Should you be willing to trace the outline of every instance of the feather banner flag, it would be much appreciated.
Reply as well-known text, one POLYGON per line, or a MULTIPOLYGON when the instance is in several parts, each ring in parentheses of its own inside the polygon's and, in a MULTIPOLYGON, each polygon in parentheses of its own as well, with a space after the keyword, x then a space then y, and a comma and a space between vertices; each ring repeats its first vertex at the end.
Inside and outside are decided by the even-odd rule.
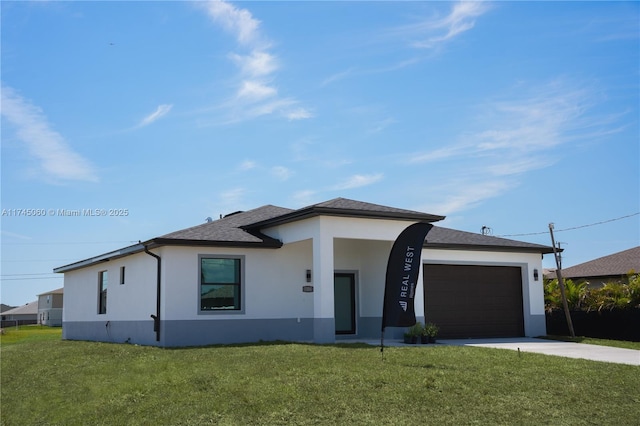
POLYGON ((384 332, 386 327, 406 327, 414 325, 416 321, 414 306, 414 300, 417 281, 421 265, 421 253, 427 235, 434 225, 428 223, 420 222, 411 225, 401 232, 394 243, 390 253, 387 266, 382 319, 381 352, 384 348, 384 332))

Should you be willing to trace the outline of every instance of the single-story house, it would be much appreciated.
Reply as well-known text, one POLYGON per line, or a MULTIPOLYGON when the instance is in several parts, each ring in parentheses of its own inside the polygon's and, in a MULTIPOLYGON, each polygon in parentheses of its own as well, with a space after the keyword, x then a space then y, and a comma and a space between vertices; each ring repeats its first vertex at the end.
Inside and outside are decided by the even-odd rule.
POLYGON ((62 326, 63 302, 63 297, 64 289, 60 288, 44 293, 38 295, 38 320, 39 324, 50 326, 62 326))
MULTIPOLYGON (((619 252, 566 268, 562 268, 562 275, 563 279, 570 279, 574 281, 587 281, 590 287, 599 287, 608 282, 615 282, 628 283, 628 274, 631 272, 640 273, 640 246, 619 252)), ((557 278, 555 269, 545 274, 545 278, 552 279, 557 278)))
MULTIPOLYGON (((63 339, 125 342, 166 347, 277 340, 330 343, 343 339, 377 339, 380 333, 387 261, 394 241, 405 228, 414 223, 441 221, 443 216, 338 198, 295 210, 269 205, 231 215, 54 269, 64 275, 63 339)), ((538 336, 546 334, 542 272, 542 254, 553 252, 551 247, 433 226, 422 248, 422 266, 415 298, 417 320, 435 322, 440 328, 440 337, 538 336)), ((401 338, 404 329, 387 328, 386 338, 401 338)))
POLYGON ((37 324, 38 301, 33 301, 23 305, 19 306, 9 310, 2 312, 2 326, 37 324))
POLYGON ((6 305, 3 303, 1 303, 0 306, 0 313, 2 313, 11 309, 15 308, 15 306, 12 306, 6 305))

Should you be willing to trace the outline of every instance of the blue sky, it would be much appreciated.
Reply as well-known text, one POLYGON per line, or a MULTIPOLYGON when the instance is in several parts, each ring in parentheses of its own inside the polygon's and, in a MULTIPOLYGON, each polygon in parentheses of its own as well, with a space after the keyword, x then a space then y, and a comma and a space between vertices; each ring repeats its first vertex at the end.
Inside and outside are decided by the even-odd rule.
MULTIPOLYGON (((441 226, 479 233, 487 225, 494 235, 534 234, 510 238, 549 245, 548 223, 559 230, 610 221, 555 234, 564 245, 564 267, 639 245, 640 236, 639 127, 639 3, 635 2, 67 2, 2 2, 2 285, 0 302, 16 306, 36 299, 37 294, 63 286, 62 277, 51 273, 53 268, 200 223, 209 217, 268 204, 294 208, 341 197, 448 216, 441 226), (127 210, 124 216, 60 217, 59 209, 127 210), (49 213, 35 218, 18 209, 40 209, 49 213)), ((544 267, 554 266, 553 256, 545 255, 544 267)))

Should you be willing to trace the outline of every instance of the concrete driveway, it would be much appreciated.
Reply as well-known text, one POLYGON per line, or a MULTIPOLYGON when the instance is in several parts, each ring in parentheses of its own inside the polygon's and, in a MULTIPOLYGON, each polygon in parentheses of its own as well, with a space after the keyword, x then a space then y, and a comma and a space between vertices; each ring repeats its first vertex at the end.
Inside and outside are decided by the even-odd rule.
POLYGON ((579 358, 597 361, 616 363, 640 366, 640 350, 627 349, 596 345, 569 342, 565 342, 525 337, 523 338, 470 339, 455 340, 451 339, 437 340, 441 344, 463 346, 470 346, 485 347, 514 350, 519 350, 523 352, 529 352, 573 358, 579 358))

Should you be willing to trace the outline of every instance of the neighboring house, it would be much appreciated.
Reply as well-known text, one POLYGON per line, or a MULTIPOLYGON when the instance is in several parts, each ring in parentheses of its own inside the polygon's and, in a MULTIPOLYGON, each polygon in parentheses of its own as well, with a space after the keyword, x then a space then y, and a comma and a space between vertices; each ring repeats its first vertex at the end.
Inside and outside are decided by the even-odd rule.
POLYGON ((18 325, 35 324, 37 323, 38 309, 38 301, 33 301, 21 306, 2 312, 2 325, 5 326, 18 325))
MULTIPOLYGON (((574 281, 588 281, 590 287, 599 287, 608 282, 615 281, 624 283, 628 283, 628 273, 633 272, 640 273, 640 246, 633 248, 576 265, 562 270, 562 275, 563 279, 570 279, 574 281)), ((556 270, 545 273, 545 278, 556 279, 556 270)))
POLYGON ((11 309, 16 308, 13 306, 6 305, 4 304, 0 304, 0 313, 2 313, 11 309))
POLYGON ((63 306, 63 287, 49 292, 38 295, 38 322, 43 325, 52 326, 62 326, 63 306))
MULTIPOLYGON (((115 251, 57 268, 55 272, 64 273, 63 339, 127 342, 165 347, 276 340, 330 343, 342 339, 379 339, 387 261, 393 242, 406 227, 415 222, 438 222, 442 216, 339 198, 296 210, 268 205, 158 237, 115 251)), ((415 308, 418 321, 435 321, 440 327, 440 337, 538 336, 546 334, 542 273, 542 254, 553 252, 551 247, 442 228, 435 226, 427 236, 422 252, 422 269, 416 289, 415 308)), ((387 328, 387 338, 401 338, 403 329, 387 328)))

